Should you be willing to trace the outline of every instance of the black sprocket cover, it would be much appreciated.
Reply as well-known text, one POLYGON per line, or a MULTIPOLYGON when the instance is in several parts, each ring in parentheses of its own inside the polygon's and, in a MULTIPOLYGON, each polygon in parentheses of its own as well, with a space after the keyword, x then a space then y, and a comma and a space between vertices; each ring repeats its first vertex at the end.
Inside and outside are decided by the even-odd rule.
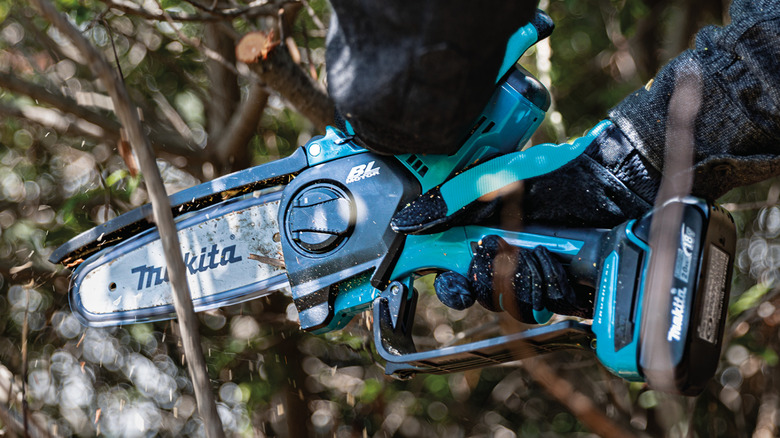
POLYGON ((313 167, 301 173, 285 188, 280 206, 279 219, 283 252, 293 296, 299 315, 301 327, 305 330, 315 330, 327 326, 334 316, 333 307, 335 296, 334 285, 357 275, 372 272, 371 283, 376 287, 385 287, 390 273, 387 268, 393 264, 403 244, 404 236, 392 231, 389 224, 394 212, 421 194, 419 184, 395 158, 368 153, 361 153, 313 167))

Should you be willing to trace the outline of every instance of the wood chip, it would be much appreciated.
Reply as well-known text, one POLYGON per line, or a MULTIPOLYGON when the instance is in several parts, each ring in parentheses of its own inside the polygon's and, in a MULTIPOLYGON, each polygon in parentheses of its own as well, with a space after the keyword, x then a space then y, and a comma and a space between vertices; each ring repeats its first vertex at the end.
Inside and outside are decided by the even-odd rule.
POLYGON ((249 259, 258 261, 261 263, 266 264, 277 267, 285 268, 285 264, 284 261, 270 257, 249 253, 249 259))

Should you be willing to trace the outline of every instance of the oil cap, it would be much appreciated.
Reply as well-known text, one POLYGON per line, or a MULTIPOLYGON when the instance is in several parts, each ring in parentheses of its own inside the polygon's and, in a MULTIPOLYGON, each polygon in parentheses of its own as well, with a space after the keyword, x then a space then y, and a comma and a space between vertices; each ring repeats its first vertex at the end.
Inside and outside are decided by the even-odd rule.
POLYGON ((292 242, 302 251, 313 254, 321 254, 329 252, 337 248, 351 233, 355 220, 355 215, 350 198, 341 188, 330 184, 317 184, 304 189, 293 198, 286 222, 292 242))

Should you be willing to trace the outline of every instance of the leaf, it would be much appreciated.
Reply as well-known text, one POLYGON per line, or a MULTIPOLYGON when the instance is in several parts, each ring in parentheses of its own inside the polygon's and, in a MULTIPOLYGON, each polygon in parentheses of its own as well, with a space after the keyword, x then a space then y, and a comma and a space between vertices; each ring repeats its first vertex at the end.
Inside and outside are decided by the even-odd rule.
POLYGON ((106 179, 106 185, 110 187, 120 181, 128 175, 128 171, 123 169, 118 169, 120 170, 115 171, 109 175, 106 179))
POLYGON ((245 35, 239 42, 236 47, 236 56, 238 60, 244 63, 249 64, 255 63, 260 59, 265 60, 271 51, 280 44, 280 41, 275 39, 275 32, 272 30, 267 33, 260 31, 251 32, 245 35))
POLYGON ((738 299, 734 303, 729 306, 729 313, 732 318, 739 315, 745 311, 755 307, 759 304, 762 298, 771 290, 773 281, 758 283, 740 295, 738 299))

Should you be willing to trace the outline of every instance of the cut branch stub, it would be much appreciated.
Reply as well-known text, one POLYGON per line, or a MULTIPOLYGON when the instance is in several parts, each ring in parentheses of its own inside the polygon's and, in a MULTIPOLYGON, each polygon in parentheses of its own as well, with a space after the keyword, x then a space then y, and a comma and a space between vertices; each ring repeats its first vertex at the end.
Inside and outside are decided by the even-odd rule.
POLYGON ((239 42, 236 48, 236 56, 239 61, 247 64, 251 64, 261 60, 266 60, 270 52, 281 43, 275 39, 275 32, 272 30, 267 33, 262 31, 257 31, 246 34, 239 42))

